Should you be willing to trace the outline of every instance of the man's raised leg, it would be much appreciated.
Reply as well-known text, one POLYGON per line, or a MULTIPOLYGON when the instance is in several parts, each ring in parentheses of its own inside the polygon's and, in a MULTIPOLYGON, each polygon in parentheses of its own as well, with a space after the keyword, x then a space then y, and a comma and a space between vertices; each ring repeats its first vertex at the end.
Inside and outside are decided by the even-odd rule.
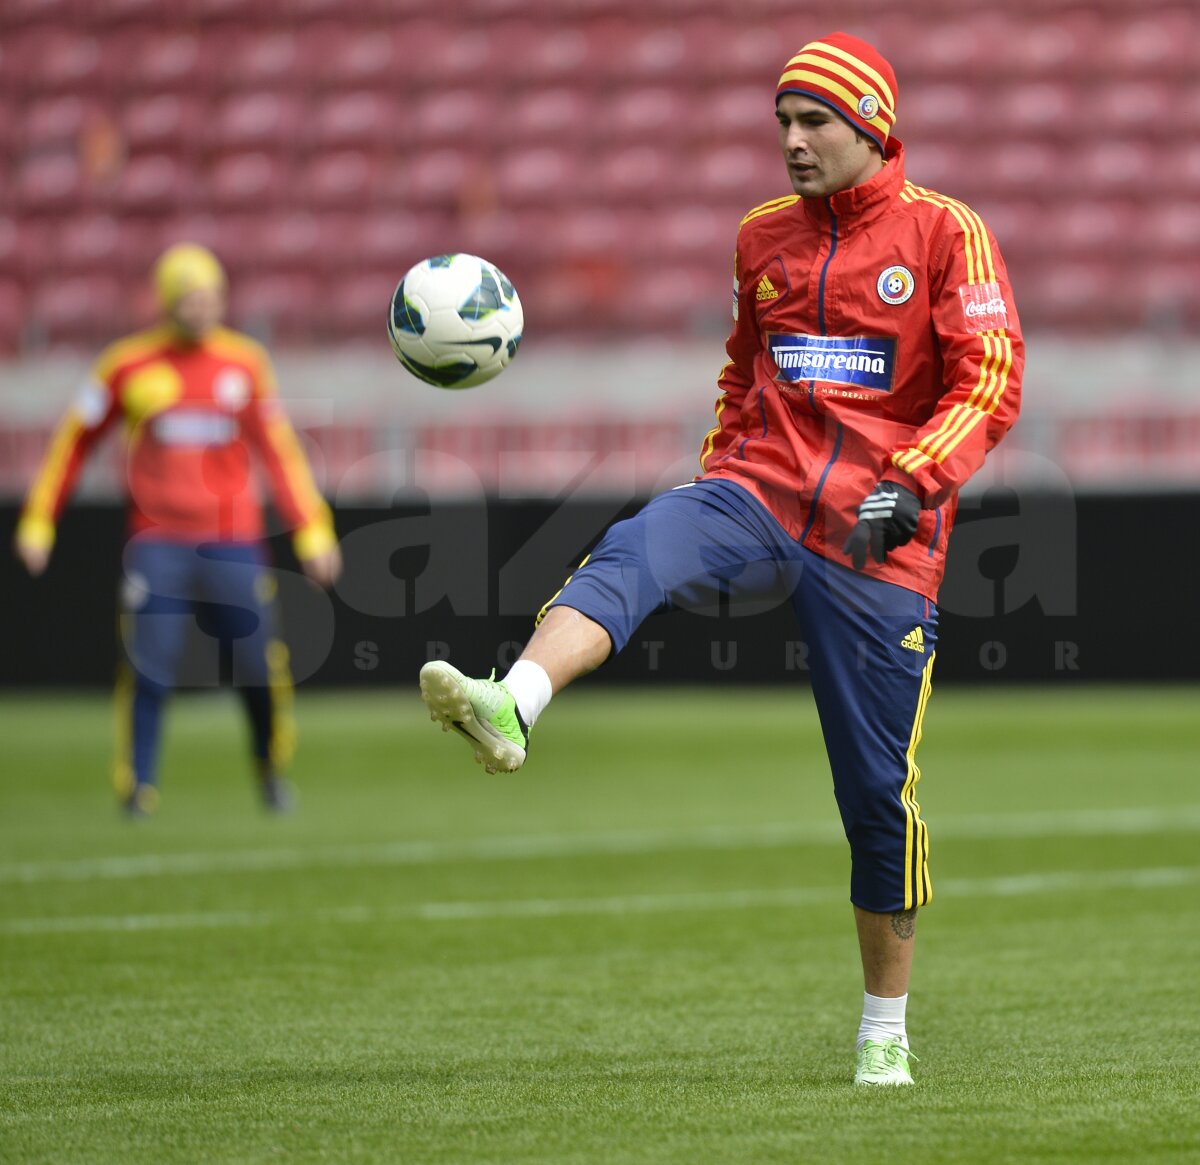
POLYGON ((518 660, 503 681, 469 678, 445 661, 431 661, 420 672, 420 691, 432 719, 441 723, 444 731, 455 730, 473 746, 475 757, 490 772, 511 772, 521 768, 527 755, 529 730, 553 694, 583 674, 596 669, 611 654, 612 644, 605 628, 575 609, 562 605, 550 608, 518 660))

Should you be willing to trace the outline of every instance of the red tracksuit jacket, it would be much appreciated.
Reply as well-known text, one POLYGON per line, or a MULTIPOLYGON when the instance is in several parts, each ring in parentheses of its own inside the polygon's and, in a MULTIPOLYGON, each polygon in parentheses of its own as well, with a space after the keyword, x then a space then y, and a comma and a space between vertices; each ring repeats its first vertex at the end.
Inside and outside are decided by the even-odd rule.
POLYGON ((248 337, 221 327, 198 343, 184 342, 165 325, 124 339, 106 349, 59 426, 26 501, 21 521, 24 534, 51 545, 57 520, 85 458, 100 436, 120 418, 126 428, 130 534, 148 532, 163 539, 191 542, 256 540, 263 535, 262 504, 250 454, 264 467, 278 511, 292 531, 295 548, 301 558, 324 551, 336 541, 329 509, 317 490, 295 434, 278 401, 272 367, 264 348, 248 337))
POLYGON ((901 482, 920 496, 925 507, 914 540, 889 554, 885 565, 868 558, 867 573, 936 599, 959 490, 1017 418, 1024 351, 1008 279, 996 242, 978 215, 962 203, 906 181, 901 142, 890 140, 885 168, 867 182, 824 199, 779 198, 750 211, 740 225, 735 262, 734 327, 727 343, 728 362, 720 374, 716 422, 701 451, 702 477, 734 480, 755 495, 798 541, 828 559, 849 565, 841 548, 856 520, 857 506, 880 478, 901 482))

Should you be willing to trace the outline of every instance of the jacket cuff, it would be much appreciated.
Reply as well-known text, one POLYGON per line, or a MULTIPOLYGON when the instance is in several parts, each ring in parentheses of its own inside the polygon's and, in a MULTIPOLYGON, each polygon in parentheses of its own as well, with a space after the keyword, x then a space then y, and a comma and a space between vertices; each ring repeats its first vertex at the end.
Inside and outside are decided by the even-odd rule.
POLYGON ((47 518, 31 514, 25 514, 20 518, 16 528, 14 539, 17 544, 39 550, 49 550, 53 548, 56 538, 56 527, 54 522, 47 518))
POLYGON ((880 480, 902 486, 917 496, 921 502, 922 508, 926 508, 925 491, 919 482, 912 476, 906 472, 893 466, 888 466, 880 480))
POLYGON ((331 550, 337 543, 335 531, 330 521, 323 517, 314 520, 297 531, 293 537, 293 547, 298 559, 302 561, 317 557, 331 550))

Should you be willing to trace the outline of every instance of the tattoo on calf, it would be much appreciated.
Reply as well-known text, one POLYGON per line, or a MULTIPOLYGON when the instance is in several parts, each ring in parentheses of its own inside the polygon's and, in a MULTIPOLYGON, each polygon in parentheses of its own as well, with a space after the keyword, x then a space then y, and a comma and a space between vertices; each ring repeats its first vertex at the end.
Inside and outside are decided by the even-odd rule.
POLYGON ((909 940, 913 938, 915 930, 915 923, 917 912, 917 908, 911 908, 906 910, 893 913, 890 917, 892 929, 901 940, 909 940))

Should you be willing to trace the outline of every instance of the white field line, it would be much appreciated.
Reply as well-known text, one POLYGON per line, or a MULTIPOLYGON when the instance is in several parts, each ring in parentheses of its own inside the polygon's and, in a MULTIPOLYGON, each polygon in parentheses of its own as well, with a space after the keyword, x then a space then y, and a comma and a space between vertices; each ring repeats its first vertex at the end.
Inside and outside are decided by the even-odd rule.
MULTIPOLYGON (((668 852, 789 847, 793 845, 843 843, 843 836, 832 807, 827 821, 802 824, 787 823, 675 830, 656 830, 504 836, 456 841, 406 841, 358 846, 237 850, 107 857, 0 864, 0 885, 240 873, 305 869, 404 866, 469 861, 517 860, 668 852)), ((1054 811, 936 817, 929 823, 933 841, 1022 839, 1067 836, 1133 836, 1164 833, 1200 832, 1200 804, 1180 807, 1054 811)))
MULTIPOLYGON (((15 919, 0 923, 0 933, 7 936, 115 932, 145 932, 206 929, 264 928, 284 924, 381 924, 404 921, 452 922, 496 919, 551 918, 585 915, 621 916, 686 912, 711 912, 770 907, 797 907, 840 902, 847 896, 844 887, 796 887, 608 897, 427 902, 389 909, 352 906, 305 913, 226 911, 132 915, 50 916, 15 919)), ((940 897, 981 899, 1114 890, 1149 890, 1200 885, 1200 866, 1088 871, 1067 871, 976 879, 947 879, 937 884, 935 892, 940 897)))

